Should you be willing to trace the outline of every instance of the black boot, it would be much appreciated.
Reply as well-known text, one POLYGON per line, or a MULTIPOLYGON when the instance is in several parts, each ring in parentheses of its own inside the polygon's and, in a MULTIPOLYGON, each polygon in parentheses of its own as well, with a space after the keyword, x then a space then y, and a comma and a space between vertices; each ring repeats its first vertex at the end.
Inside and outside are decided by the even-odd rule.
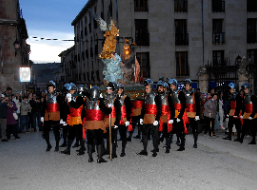
POLYGON ((194 143, 193 148, 197 148, 197 146, 198 134, 196 132, 194 135, 194 143))
POLYGON ((68 146, 64 151, 60 151, 61 155, 62 154, 70 155, 70 150, 72 142, 71 140, 68 140, 68 146))
POLYGON ((147 151, 143 150, 137 154, 140 155, 147 156, 148 155, 147 151))
POLYGON ((84 141, 85 140, 81 139, 80 142, 81 147, 80 148, 78 151, 78 154, 76 155, 84 155, 86 150, 84 143, 84 141))
POLYGON ((184 151, 185 149, 185 136, 183 135, 181 135, 180 140, 181 138, 180 148, 176 150, 179 151, 184 151))
POLYGON ((76 148, 80 146, 79 144, 79 140, 76 136, 76 141, 74 145, 73 144, 72 148, 76 148))
POLYGON ((230 140, 231 142, 231 136, 228 135, 227 137, 223 138, 223 140, 230 140))
POLYGON ((126 149, 122 149, 122 151, 120 157, 124 157, 126 155, 125 150, 126 149))
POLYGON ((168 137, 166 139, 166 149, 165 153, 168 153, 166 154, 170 153, 170 143, 171 145, 170 141, 171 143, 171 139, 172 138, 168 137))
POLYGON ((93 146, 92 145, 88 145, 88 155, 89 157, 88 162, 93 162, 92 152, 93 146))
POLYGON ((45 138, 47 144, 47 148, 46 151, 50 151, 50 150, 52 147, 49 141, 49 132, 48 134, 44 134, 44 138, 45 138))
POLYGON ((103 146, 102 145, 98 145, 97 147, 98 151, 98 156, 97 163, 103 163, 108 162, 106 160, 102 158, 103 152, 103 148, 102 150, 103 146))

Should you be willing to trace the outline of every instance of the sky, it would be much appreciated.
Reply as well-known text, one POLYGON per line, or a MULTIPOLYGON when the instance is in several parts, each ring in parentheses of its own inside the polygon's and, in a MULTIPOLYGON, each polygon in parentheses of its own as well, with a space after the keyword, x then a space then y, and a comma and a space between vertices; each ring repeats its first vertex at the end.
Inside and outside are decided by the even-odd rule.
MULTIPOLYGON (((87 0, 20 0, 20 7, 22 10, 23 17, 26 21, 27 29, 29 37, 49 38, 54 39, 74 40, 74 29, 71 23, 75 18, 87 2, 87 0)), ((69 42, 55 41, 38 40, 33 38, 27 38, 27 44, 31 45, 31 50, 30 59, 35 63, 47 63, 60 62, 60 57, 57 56, 64 50, 74 45, 73 41, 69 42)))

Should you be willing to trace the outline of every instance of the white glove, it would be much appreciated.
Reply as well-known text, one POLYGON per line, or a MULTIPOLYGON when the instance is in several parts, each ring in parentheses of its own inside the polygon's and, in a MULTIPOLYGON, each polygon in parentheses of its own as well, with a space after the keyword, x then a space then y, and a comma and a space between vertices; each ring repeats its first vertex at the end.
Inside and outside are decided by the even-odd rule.
POLYGON ((227 113, 226 117, 229 118, 229 115, 227 113))
POLYGON ((62 118, 60 121, 60 124, 63 124, 64 122, 62 118))
POLYGON ((239 116, 234 116, 232 117, 237 118, 239 116))
POLYGON ((240 118, 243 119, 243 115, 241 115, 240 118))
POLYGON ((200 120, 199 116, 195 116, 195 121, 199 121, 200 120))
POLYGON ((117 129, 119 127, 116 125, 114 125, 114 129, 117 129))
POLYGON ((106 105, 110 108, 112 108, 112 104, 108 104, 106 105))
POLYGON ((172 119, 168 121, 169 124, 173 124, 174 120, 173 122, 173 119, 172 119))
POLYGON ((99 97, 99 98, 103 98, 102 92, 99 97))
POLYGON ((63 126, 67 126, 67 123, 65 122, 62 123, 63 126))
POLYGON ((159 122, 156 120, 155 120, 153 124, 155 126, 157 126, 159 122))
POLYGON ((41 117, 41 123, 44 123, 44 117, 41 117))
POLYGON ((181 120, 179 118, 178 117, 176 121, 177 121, 178 124, 181 120))
POLYGON ((69 103, 72 99, 71 94, 69 92, 66 96, 66 97, 69 103))
POLYGON ((130 124, 130 122, 128 121, 125 122, 125 127, 128 127, 130 124))
POLYGON ((140 125, 143 125, 143 119, 140 119, 140 125))
POLYGON ((249 120, 252 120, 254 118, 250 117, 249 116, 249 120))

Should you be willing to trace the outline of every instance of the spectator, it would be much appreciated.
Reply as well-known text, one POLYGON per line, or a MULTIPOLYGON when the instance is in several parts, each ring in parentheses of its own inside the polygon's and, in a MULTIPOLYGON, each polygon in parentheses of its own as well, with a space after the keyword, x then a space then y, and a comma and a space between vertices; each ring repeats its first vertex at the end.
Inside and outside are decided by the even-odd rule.
POLYGON ((219 122, 221 129, 225 129, 224 124, 224 115, 223 100, 223 92, 220 92, 219 97, 219 122))
POLYGON ((28 97, 26 96, 24 96, 22 101, 21 104, 21 126, 22 126, 21 128, 22 132, 27 132, 28 128, 28 122, 29 118, 28 116, 28 112, 30 112, 31 108, 31 107, 28 101, 28 97))
MULTIPOLYGON (((27 132, 31 131, 33 127, 32 124, 33 126, 33 119, 32 115, 31 110, 28 112, 28 128, 27 132)), ((28 97, 28 101, 29 103, 32 99, 32 93, 29 93, 28 97)))
POLYGON ((5 97, 11 96, 12 92, 12 88, 11 87, 7 87, 5 92, 1 93, 5 95, 5 97))
POLYGON ((41 102, 39 98, 37 98, 36 94, 31 95, 33 96, 33 99, 29 102, 32 108, 31 112, 33 120, 33 126, 32 124, 34 131, 35 133, 36 131, 36 123, 38 123, 38 126, 39 130, 42 130, 41 119, 41 102))
POLYGON ((7 136, 7 140, 8 138, 9 140, 12 133, 15 138, 15 139, 19 139, 20 138, 17 133, 17 122, 14 117, 13 114, 13 113, 17 111, 17 106, 16 108, 15 102, 13 102, 10 98, 9 101, 7 104, 8 105, 7 112, 7 116, 6 120, 7 128, 6 132, 7 136))
POLYGON ((205 103, 204 108, 205 109, 204 114, 206 122, 206 133, 207 131, 208 130, 209 130, 209 134, 211 137, 211 132, 214 136, 214 121, 217 114, 217 95, 215 94, 213 94, 213 97, 205 103), (212 122, 212 126, 211 127, 210 122, 212 122))
POLYGON ((8 108, 7 104, 9 100, 9 98, 4 96, 2 93, 1 98, 2 96, 2 101, 0 103, 0 120, 1 130, 1 134, 2 142, 6 142, 8 141, 6 137, 6 124, 7 112, 7 108, 8 108))
POLYGON ((13 99, 14 103, 15 102, 17 109, 18 120, 17 121, 17 129, 19 134, 21 131, 20 115, 21 100, 21 94, 17 91, 14 98, 13 99))

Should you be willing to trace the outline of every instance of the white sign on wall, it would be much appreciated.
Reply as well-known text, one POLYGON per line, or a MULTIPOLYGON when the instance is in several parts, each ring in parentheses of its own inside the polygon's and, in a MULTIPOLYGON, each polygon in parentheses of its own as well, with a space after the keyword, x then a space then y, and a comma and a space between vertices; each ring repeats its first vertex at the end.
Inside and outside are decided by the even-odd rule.
POLYGON ((30 82, 31 75, 30 71, 30 67, 20 67, 20 82, 30 82))

